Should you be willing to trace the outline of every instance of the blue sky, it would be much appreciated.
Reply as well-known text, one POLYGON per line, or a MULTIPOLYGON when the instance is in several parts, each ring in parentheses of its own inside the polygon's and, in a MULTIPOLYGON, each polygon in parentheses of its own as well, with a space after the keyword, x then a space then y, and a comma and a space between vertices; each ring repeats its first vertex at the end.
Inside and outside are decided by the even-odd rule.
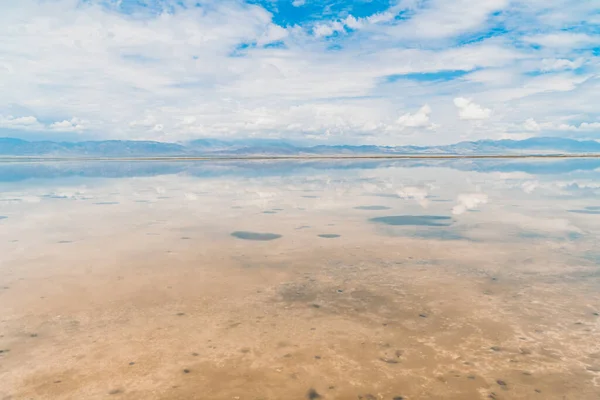
POLYGON ((464 0, 363 0, 359 1, 273 0, 22 0, 1 5, 0 26, 0 136, 55 140, 144 139, 178 142, 199 138, 276 138, 315 143, 392 144, 441 144, 467 140, 555 136, 600 140, 600 8, 595 0, 570 1, 562 0, 490 0, 475 2, 464 0))

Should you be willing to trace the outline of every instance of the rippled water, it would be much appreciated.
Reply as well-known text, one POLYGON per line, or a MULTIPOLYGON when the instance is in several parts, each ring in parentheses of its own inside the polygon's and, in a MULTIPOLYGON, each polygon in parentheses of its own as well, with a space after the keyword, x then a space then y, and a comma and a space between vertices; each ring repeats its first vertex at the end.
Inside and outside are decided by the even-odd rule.
POLYGON ((0 399, 364 399, 600 399, 600 162, 593 159, 559 160, 453 160, 359 161, 0 163, 0 399))

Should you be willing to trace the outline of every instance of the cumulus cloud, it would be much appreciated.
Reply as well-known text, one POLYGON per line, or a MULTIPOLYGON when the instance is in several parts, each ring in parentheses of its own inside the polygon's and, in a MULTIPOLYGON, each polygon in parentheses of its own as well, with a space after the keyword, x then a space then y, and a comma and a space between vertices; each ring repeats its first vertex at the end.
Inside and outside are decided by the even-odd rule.
POLYGON ((430 121, 429 116, 432 111, 429 105, 424 105, 415 114, 407 113, 399 117, 396 123, 402 127, 413 128, 433 127, 433 125, 430 121))
POLYGON ((541 128, 539 124, 532 118, 528 118, 524 123, 523 125, 523 129, 527 130, 525 131, 537 132, 541 130, 541 128))
POLYGON ((292 3, 293 6, 296 7, 300 7, 304 5, 305 5, 306 1, 307 0, 293 0, 292 3))
POLYGON ((457 197, 457 204, 453 207, 452 212, 455 215, 459 215, 469 210, 477 209, 481 205, 488 203, 488 198, 487 194, 483 193, 465 193, 461 194, 457 197))
POLYGON ((33 130, 40 129, 44 126, 36 119, 38 118, 31 116, 20 117, 8 116, 4 116, 0 115, 0 127, 4 128, 8 128, 28 130, 33 130))
POLYGON ((52 130, 64 132, 82 131, 82 130, 86 129, 86 122, 74 117, 70 120, 65 120, 53 123, 48 126, 52 130))
POLYGON ((460 119, 467 120, 480 120, 487 119, 491 116, 492 112, 490 109, 481 106, 475 103, 470 99, 465 98, 461 97, 454 98, 454 104, 459 110, 459 115, 460 119))

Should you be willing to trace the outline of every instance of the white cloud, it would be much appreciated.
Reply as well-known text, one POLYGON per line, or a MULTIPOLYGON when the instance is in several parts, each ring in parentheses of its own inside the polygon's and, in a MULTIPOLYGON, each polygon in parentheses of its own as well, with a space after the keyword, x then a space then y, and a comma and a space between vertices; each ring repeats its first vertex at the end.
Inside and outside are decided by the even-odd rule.
POLYGON ((535 35, 524 38, 524 41, 529 43, 536 44, 547 47, 560 48, 578 48, 600 43, 600 37, 591 36, 583 33, 561 32, 557 33, 552 33, 535 35))
POLYGON ((529 118, 524 122, 523 127, 526 131, 537 132, 539 132, 541 129, 540 125, 532 118, 529 118))
POLYGON ((0 127, 5 128, 21 129, 28 130, 33 130, 40 129, 44 126, 36 119, 38 118, 31 116, 20 117, 8 116, 4 116, 0 115, 0 127))
POLYGON ((487 194, 483 193, 466 193, 460 194, 457 198, 457 204, 453 207, 452 212, 454 215, 458 215, 462 214, 466 211, 475 209, 484 204, 488 203, 488 198, 487 194))
POLYGON ((316 38, 332 36, 335 33, 345 32, 345 28, 343 23, 339 21, 335 21, 325 24, 319 24, 314 27, 313 32, 316 38))
POLYGON ((432 127, 429 117, 432 111, 429 105, 423 105, 417 112, 413 114, 409 113, 403 115, 398 118, 397 123, 400 127, 415 128, 432 127))
POLYGON ((304 5, 305 5, 306 1, 307 0, 293 0, 292 3, 293 6, 296 7, 300 7, 304 5))
POLYGON ((584 58, 579 58, 574 60, 564 59, 542 59, 542 65, 541 70, 546 72, 551 71, 571 70, 579 68, 584 64, 584 58))
POLYGON ((454 104, 459 110, 459 115, 460 119, 467 120, 480 120, 487 119, 491 116, 492 112, 490 109, 481 106, 475 103, 470 99, 465 98, 461 97, 454 98, 454 104))
POLYGON ((86 121, 82 121, 81 119, 75 117, 70 120, 64 120, 59 122, 55 122, 49 125, 49 128, 56 131, 65 132, 81 131, 86 129, 86 121))

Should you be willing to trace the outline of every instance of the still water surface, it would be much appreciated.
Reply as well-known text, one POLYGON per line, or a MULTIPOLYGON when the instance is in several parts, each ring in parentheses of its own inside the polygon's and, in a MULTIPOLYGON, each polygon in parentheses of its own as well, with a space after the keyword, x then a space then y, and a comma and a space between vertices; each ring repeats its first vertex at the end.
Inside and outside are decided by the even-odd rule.
POLYGON ((592 159, 562 160, 454 160, 360 161, 0 163, 0 399, 389 399, 600 399, 600 162, 592 159))

